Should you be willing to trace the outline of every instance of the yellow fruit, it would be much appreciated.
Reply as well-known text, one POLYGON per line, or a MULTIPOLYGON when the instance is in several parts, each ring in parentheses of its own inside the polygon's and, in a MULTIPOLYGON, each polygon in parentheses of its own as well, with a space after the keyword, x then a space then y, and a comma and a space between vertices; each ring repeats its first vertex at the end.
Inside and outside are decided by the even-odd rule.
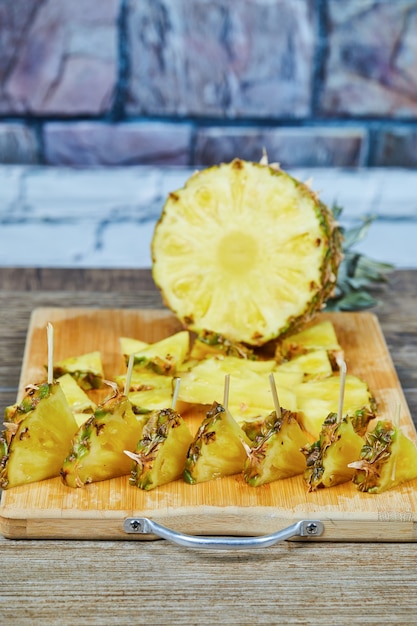
POLYGON ((169 195, 152 239, 153 277, 167 304, 186 327, 200 334, 205 330, 214 331, 236 342, 259 346, 285 333, 293 332, 314 316, 334 290, 341 256, 341 235, 331 212, 306 185, 296 180, 283 171, 267 165, 236 159, 232 162, 206 169, 192 176, 183 188, 169 195))

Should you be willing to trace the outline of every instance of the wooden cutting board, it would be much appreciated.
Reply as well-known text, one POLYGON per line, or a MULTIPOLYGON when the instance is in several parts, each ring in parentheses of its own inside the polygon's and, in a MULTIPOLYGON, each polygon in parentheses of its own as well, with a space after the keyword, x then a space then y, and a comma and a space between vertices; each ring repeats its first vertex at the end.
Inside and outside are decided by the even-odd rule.
MULTIPOLYGON (((417 541, 417 481, 411 481, 393 490, 378 495, 362 494, 350 483, 308 494, 301 476, 279 481, 256 488, 249 487, 239 475, 196 485, 189 485, 180 480, 148 492, 129 486, 127 476, 94 484, 78 489, 68 488, 57 478, 3 491, 0 509, 0 530, 6 538, 136 539, 144 536, 124 533, 123 522, 127 517, 148 517, 178 531, 195 535, 259 535, 273 533, 301 519, 315 519, 324 522, 324 532, 319 540, 336 541, 417 541)), ((179 322, 166 310, 119 310, 42 308, 34 311, 30 321, 19 389, 18 400, 22 397, 26 384, 44 380, 47 357, 46 323, 53 322, 55 339, 54 358, 58 359, 95 350, 101 350, 106 377, 110 379, 125 370, 119 347, 119 337, 128 335, 151 343, 180 330, 179 322)), ((357 375, 367 382, 378 403, 380 418, 392 418, 399 404, 401 408, 400 423, 406 435, 417 441, 416 432, 401 388, 376 317, 369 313, 336 313, 321 315, 333 322, 340 342, 345 351, 348 372, 357 375)), ((219 398, 213 398, 221 402, 223 390, 219 390, 219 398)))

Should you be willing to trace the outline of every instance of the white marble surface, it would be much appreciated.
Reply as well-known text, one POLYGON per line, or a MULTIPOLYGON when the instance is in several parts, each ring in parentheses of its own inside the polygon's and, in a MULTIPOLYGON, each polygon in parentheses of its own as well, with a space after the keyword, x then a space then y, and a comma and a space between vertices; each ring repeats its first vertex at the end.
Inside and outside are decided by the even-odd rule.
MULTIPOLYGON (((36 166, 1 166, 0 171, 0 266, 17 266, 147 268, 151 265, 150 244, 154 227, 168 193, 182 186, 193 170, 186 167, 136 167, 81 169, 40 167, 36 166)), ((411 170, 391 169, 344 170, 332 169, 293 170, 291 173, 302 180, 311 180, 311 186, 330 205, 336 202, 343 206, 342 224, 346 226, 357 224, 363 216, 371 214, 377 216, 365 239, 357 248, 376 260, 392 263, 399 268, 417 268, 417 173, 411 170)))

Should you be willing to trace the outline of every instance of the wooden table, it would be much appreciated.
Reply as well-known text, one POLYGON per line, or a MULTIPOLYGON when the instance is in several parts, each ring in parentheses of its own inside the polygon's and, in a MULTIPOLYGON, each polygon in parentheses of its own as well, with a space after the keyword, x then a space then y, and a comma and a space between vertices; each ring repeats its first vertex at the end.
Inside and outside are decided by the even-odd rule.
MULTIPOLYGON (((50 541, 8 540, 0 537, 0 568, 1 574, 0 623, 27 624, 120 624, 298 624, 417 624, 417 545, 388 543, 311 543, 283 542, 261 551, 223 552, 188 550, 163 541, 148 542, 50 541)), ((0 399, 2 408, 15 400, 27 328, 31 311, 38 306, 72 306, 114 308, 158 308, 163 304, 147 270, 79 270, 0 268, 0 399)), ((375 308, 413 417, 417 419, 417 271, 402 270, 391 274, 388 285, 377 292, 381 303, 375 308)))

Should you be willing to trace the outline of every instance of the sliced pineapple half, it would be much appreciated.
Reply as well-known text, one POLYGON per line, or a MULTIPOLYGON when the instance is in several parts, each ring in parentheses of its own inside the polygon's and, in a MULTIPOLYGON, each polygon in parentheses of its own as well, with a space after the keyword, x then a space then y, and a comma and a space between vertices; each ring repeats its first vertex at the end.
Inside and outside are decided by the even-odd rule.
POLYGON ((215 331, 234 341, 260 346, 284 333, 293 332, 316 314, 335 288, 341 255, 341 235, 331 212, 308 187, 281 170, 272 166, 235 159, 231 162, 206 169, 192 176, 183 188, 170 194, 155 229, 152 242, 153 277, 167 305, 188 328, 199 333, 205 330, 215 331))

